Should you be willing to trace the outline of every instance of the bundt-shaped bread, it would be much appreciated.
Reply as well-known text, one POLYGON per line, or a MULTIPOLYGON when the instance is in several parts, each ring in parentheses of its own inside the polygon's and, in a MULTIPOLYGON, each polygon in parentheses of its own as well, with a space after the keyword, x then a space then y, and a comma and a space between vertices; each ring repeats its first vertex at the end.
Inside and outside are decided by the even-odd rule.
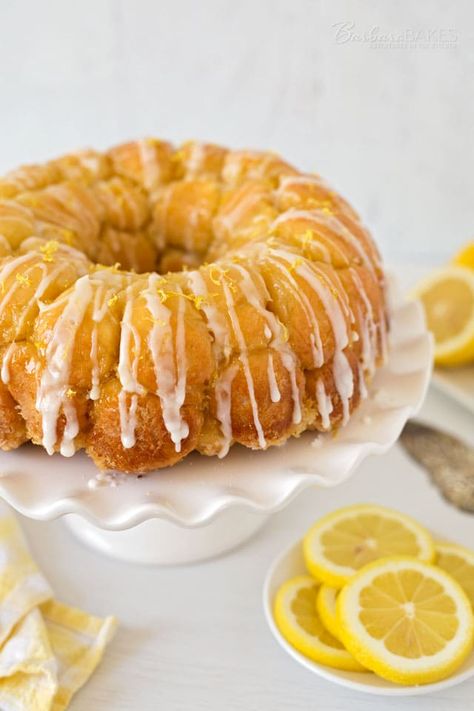
POLYGON ((215 145, 190 142, 176 150, 167 142, 149 139, 120 145, 103 154, 88 150, 40 165, 25 166, 0 179, 0 446, 8 451, 28 440, 69 457, 82 447, 100 467, 136 473, 172 465, 192 451, 223 457, 234 442, 257 450, 282 443, 308 429, 328 431, 346 423, 366 391, 366 385, 384 357, 387 325, 383 272, 377 250, 354 210, 316 175, 301 174, 273 153, 230 151, 215 145))

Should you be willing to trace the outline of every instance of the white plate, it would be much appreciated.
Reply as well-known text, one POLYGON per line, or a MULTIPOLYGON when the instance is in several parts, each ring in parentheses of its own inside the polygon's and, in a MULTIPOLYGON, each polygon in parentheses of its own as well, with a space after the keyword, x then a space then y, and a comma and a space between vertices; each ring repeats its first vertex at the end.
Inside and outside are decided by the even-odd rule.
POLYGON ((46 520, 70 513, 79 514, 103 529, 124 530, 153 518, 161 518, 186 527, 208 524, 220 511, 238 505, 257 512, 267 513, 280 509, 299 492, 310 485, 333 486, 347 479, 361 461, 370 454, 384 452, 394 444, 408 418, 417 412, 423 401, 431 374, 432 342, 426 329, 422 308, 418 302, 409 302, 393 307, 388 362, 375 375, 368 397, 347 424, 337 434, 317 437, 309 432, 297 439, 291 439, 282 447, 255 452, 235 445, 224 460, 192 454, 179 464, 139 478, 116 474, 106 487, 91 488, 90 484, 97 484, 98 471, 91 460, 81 451, 69 460, 58 454, 49 457, 42 448, 28 445, 11 452, 0 452, 0 496, 21 513, 32 518, 46 520))
POLYGON ((317 663, 309 659, 294 649, 284 638, 276 626, 273 614, 274 600, 278 589, 285 581, 294 576, 307 573, 304 563, 301 540, 292 545, 275 560, 267 574, 264 585, 263 594, 263 601, 265 616, 271 630, 276 640, 287 653, 303 666, 313 673, 337 684, 355 690, 377 695, 392 696, 406 696, 426 694, 441 690, 458 684, 474 676, 474 651, 461 667, 451 676, 439 682, 424 685, 400 686, 381 678, 370 672, 351 672, 334 669, 317 663))
POLYGON ((472 413, 474 413, 474 364, 469 366, 447 369, 436 368, 432 378, 434 385, 444 393, 466 408, 472 413))

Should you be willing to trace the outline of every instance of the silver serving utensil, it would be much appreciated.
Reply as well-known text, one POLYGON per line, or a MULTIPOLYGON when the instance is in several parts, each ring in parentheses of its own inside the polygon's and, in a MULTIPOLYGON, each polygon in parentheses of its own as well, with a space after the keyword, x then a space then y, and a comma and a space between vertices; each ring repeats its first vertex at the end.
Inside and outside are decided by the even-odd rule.
POLYGON ((412 420, 407 422, 400 436, 400 443, 411 457, 427 470, 432 480, 444 497, 458 508, 470 512, 474 512, 474 448, 455 437, 434 427, 412 420))

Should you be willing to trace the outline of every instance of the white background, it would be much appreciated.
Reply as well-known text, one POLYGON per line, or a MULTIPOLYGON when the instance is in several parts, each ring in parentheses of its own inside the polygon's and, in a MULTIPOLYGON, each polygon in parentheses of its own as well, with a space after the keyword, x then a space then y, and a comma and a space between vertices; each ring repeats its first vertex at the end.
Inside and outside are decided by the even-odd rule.
POLYGON ((179 141, 189 138, 209 139, 234 146, 267 147, 279 152, 299 166, 322 173, 357 206, 390 260, 429 263, 441 262, 474 233, 473 186, 474 144, 474 5, 471 0, 390 1, 370 0, 161 0, 0 0, 0 171, 86 145, 105 147, 124 138, 156 135, 179 141), (415 47, 373 48, 370 41, 344 41, 334 23, 354 23, 353 32, 360 36, 376 28, 377 35, 423 32, 415 47), (455 36, 455 48, 435 48, 432 43, 455 36), (427 48, 422 39, 432 30, 427 48))
MULTIPOLYGON (((318 170, 349 196, 364 216, 389 260, 424 263, 441 261, 474 233, 473 197, 474 125, 473 59, 474 5, 471 0, 394 1, 222 0, 158 2, 151 0, 0 0, 0 171, 86 145, 104 147, 129 137, 153 134, 179 141, 192 137, 238 146, 269 147, 308 170, 318 170), (333 24, 354 23, 353 33, 363 34, 378 26, 378 33, 455 30, 456 48, 372 48, 370 42, 338 42, 333 24)), ((22 520, 35 556, 61 599, 99 614, 117 613, 121 625, 100 669, 71 706, 76 711, 224 711, 278 711, 323 709, 327 711, 444 711, 470 708, 474 693, 472 681, 432 697, 383 700, 349 692, 310 675, 280 651, 265 625, 260 600, 263 578, 271 560, 321 514, 341 505, 367 500, 390 504, 414 515, 443 536, 466 542, 472 539, 473 518, 448 506, 397 446, 382 459, 370 459, 348 483, 336 489, 307 492, 268 524, 255 540, 229 556, 197 566, 171 569, 146 568, 110 561, 76 543, 61 522, 43 523, 22 520)), ((422 415, 468 437, 473 428, 465 413, 432 392, 422 415)))

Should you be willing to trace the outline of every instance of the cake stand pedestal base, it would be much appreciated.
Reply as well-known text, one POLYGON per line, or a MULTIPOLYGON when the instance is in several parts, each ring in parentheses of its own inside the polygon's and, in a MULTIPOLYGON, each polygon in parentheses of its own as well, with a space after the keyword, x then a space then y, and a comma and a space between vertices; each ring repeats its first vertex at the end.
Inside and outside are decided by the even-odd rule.
POLYGON ((111 557, 130 562, 153 565, 174 565, 197 562, 223 554, 233 549, 248 539, 260 529, 268 519, 268 515, 255 513, 239 507, 232 507, 220 512, 211 522, 199 527, 186 528, 162 519, 150 519, 130 529, 119 531, 112 531, 99 528, 82 517, 75 514, 66 515, 63 519, 69 528, 78 538, 89 546, 111 557))

